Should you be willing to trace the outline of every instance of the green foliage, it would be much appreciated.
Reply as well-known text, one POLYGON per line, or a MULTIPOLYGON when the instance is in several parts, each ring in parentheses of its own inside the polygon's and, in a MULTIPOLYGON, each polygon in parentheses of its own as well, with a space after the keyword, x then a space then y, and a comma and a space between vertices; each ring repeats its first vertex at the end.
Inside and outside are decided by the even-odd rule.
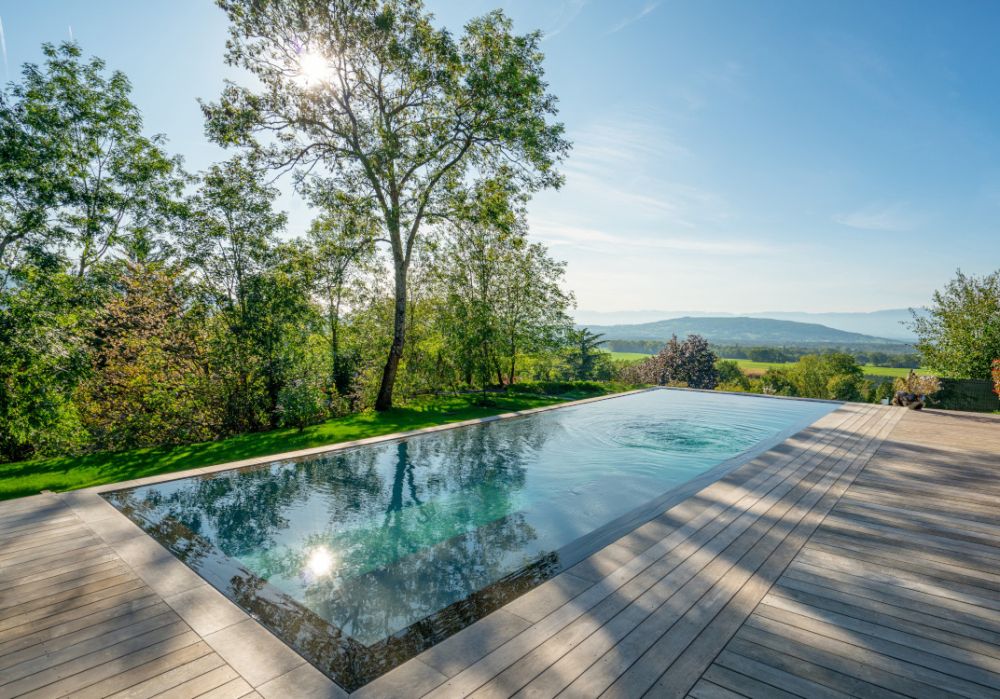
POLYGON ((831 399, 845 401, 863 401, 864 381, 859 382, 856 376, 849 374, 835 374, 828 379, 826 389, 826 395, 831 399))
POLYGON ((297 427, 301 432, 306 426, 321 422, 327 415, 329 400, 319 385, 306 379, 295 379, 279 388, 276 410, 279 417, 279 424, 283 427, 297 427))
MULTIPOLYGON (((404 0, 370 0, 360 3, 261 3, 254 0, 218 0, 231 22, 227 61, 252 73, 260 87, 258 92, 229 83, 217 104, 204 105, 208 134, 221 145, 249 147, 273 169, 303 168, 313 191, 341 192, 354 201, 372 201, 391 254, 393 300, 392 336, 376 399, 378 409, 390 409, 407 335, 411 263, 429 224, 464 218, 483 183, 498 182, 512 201, 562 181, 554 167, 568 150, 561 124, 552 121, 557 109, 542 77, 541 33, 514 35, 510 20, 499 10, 469 21, 457 40, 446 30, 435 28, 421 3, 404 0), (303 74, 303 54, 325 67, 327 75, 303 74)), ((480 211, 494 224, 496 211, 489 207, 480 211)))
POLYGON ((737 390, 733 387, 746 391, 749 387, 749 378, 743 372, 736 361, 720 359, 716 361, 715 367, 718 374, 720 386, 728 387, 720 390, 737 390))
POLYGON ((606 353, 602 352, 600 348, 605 342, 602 335, 593 333, 586 328, 578 329, 572 329, 568 331, 568 342, 570 349, 567 359, 568 367, 570 372, 576 380, 601 379, 610 379, 614 369, 606 353))
POLYGON ((939 374, 956 378, 989 379, 991 364, 1000 354, 1000 270, 982 277, 964 275, 960 269, 943 290, 935 291, 927 316, 915 314, 911 327, 918 336, 917 346, 925 366, 939 374))
MULTIPOLYGON (((241 153, 191 178, 164 152, 162 136, 146 137, 126 78, 71 44, 44 47, 45 64, 25 67, 23 79, 0 97, 0 453, 0 461, 216 440, 284 425, 300 429, 327 416, 385 405, 396 388, 403 399, 440 390, 573 375, 610 375, 602 356, 576 364, 567 337, 572 296, 561 289, 565 265, 552 259, 543 245, 528 241, 524 212, 528 192, 560 182, 553 168, 567 150, 541 75, 539 36, 516 37, 498 12, 471 23, 460 42, 433 27, 417 3, 387 2, 392 12, 377 20, 357 7, 305 7, 308 17, 293 18, 287 5, 223 3, 233 14, 232 59, 257 69, 265 97, 230 86, 218 107, 205 107, 209 132, 225 145, 242 145, 241 153), (357 90, 348 96, 274 72, 249 46, 259 40, 256 27, 286 27, 292 19, 314 23, 319 51, 335 44, 357 90), (268 182, 283 157, 313 173, 298 172, 295 183, 320 213, 305 237, 287 241, 285 215, 273 208, 277 192, 268 182), (372 90, 366 70, 383 69, 381 89, 372 90), (336 34, 336 25, 369 32, 336 34), (244 119, 243 107, 267 120, 244 119)), ((286 39, 261 40, 267 52, 286 39)))
POLYGON ((220 434, 221 411, 214 395, 201 307, 192 306, 192 289, 183 281, 181 269, 158 260, 124 260, 117 266, 116 293, 98 313, 90 330, 90 371, 73 396, 94 448, 101 450, 120 450, 140 447, 202 441, 220 434))

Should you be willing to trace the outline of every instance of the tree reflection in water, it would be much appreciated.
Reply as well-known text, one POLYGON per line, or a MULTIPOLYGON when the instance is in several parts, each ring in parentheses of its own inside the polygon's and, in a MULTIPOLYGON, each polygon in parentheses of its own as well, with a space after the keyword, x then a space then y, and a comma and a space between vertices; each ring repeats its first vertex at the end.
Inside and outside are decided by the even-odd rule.
POLYGON ((536 533, 519 512, 525 501, 526 465, 547 439, 535 420, 508 421, 500 431, 491 424, 263 466, 176 481, 109 494, 109 499, 201 574, 346 685, 373 678, 499 606, 555 572, 556 557, 538 548, 536 533))

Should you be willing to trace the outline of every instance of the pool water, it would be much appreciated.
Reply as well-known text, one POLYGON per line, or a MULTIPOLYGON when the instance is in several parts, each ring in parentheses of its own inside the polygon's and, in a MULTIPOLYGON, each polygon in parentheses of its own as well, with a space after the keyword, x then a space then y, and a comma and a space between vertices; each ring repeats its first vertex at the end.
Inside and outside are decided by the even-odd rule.
POLYGON ((658 497, 741 455, 763 451, 835 409, 837 404, 669 390, 654 390, 528 415, 252 467, 175 480, 107 494, 108 499, 203 577, 257 617, 347 689, 353 689, 571 565, 662 509, 658 497))

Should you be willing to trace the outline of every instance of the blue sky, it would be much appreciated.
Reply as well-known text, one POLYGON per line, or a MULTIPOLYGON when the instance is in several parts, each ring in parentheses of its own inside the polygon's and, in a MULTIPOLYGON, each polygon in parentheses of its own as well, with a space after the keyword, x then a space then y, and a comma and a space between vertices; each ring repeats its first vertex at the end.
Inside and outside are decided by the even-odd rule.
MULTIPOLYGON (((548 78, 575 149, 565 167, 566 187, 538 195, 529 209, 532 235, 549 244, 554 255, 569 262, 568 281, 582 309, 607 311, 657 308, 736 312, 775 310, 849 311, 920 305, 958 269, 983 274, 1000 267, 1000 53, 995 50, 1000 4, 992 2, 868 2, 584 0, 429 0, 428 6, 444 24, 458 30, 467 18, 500 6, 512 16, 518 31, 543 30, 548 78)), ((240 77, 221 64, 227 27, 223 14, 208 0, 0 1, 10 79, 17 76, 21 62, 38 59, 40 42, 73 38, 131 77, 150 132, 164 132, 191 169, 201 169, 223 154, 204 140, 196 97, 215 99, 226 76, 240 77)), ((294 234, 308 225, 309 212, 291 191, 281 198, 294 234)))

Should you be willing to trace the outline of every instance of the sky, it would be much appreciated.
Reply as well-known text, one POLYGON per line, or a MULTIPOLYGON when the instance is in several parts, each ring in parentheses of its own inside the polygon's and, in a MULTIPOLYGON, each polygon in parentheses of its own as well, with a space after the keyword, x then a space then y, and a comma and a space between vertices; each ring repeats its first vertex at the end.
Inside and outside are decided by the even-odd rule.
MULTIPOLYGON (((529 207, 530 234, 567 263, 567 287, 574 291, 580 310, 684 309, 711 312, 803 311, 861 311, 923 305, 957 270, 984 275, 1000 267, 1000 54, 995 48, 1000 4, 989 0, 963 2, 812 0, 700 0, 425 0, 439 23, 458 33, 470 18, 499 7, 512 17, 517 32, 542 31, 546 76, 574 147, 563 167, 565 186, 536 195, 529 207)), ((228 23, 211 0, 0 0, 6 79, 17 79, 22 62, 39 60, 41 42, 76 39, 87 54, 97 54, 129 76, 149 133, 165 133, 170 148, 195 172, 226 155, 206 140, 197 99, 216 100, 225 78, 245 79, 222 62, 228 23)), ((289 235, 303 232, 313 215, 285 181, 280 206, 289 212, 289 235)))

